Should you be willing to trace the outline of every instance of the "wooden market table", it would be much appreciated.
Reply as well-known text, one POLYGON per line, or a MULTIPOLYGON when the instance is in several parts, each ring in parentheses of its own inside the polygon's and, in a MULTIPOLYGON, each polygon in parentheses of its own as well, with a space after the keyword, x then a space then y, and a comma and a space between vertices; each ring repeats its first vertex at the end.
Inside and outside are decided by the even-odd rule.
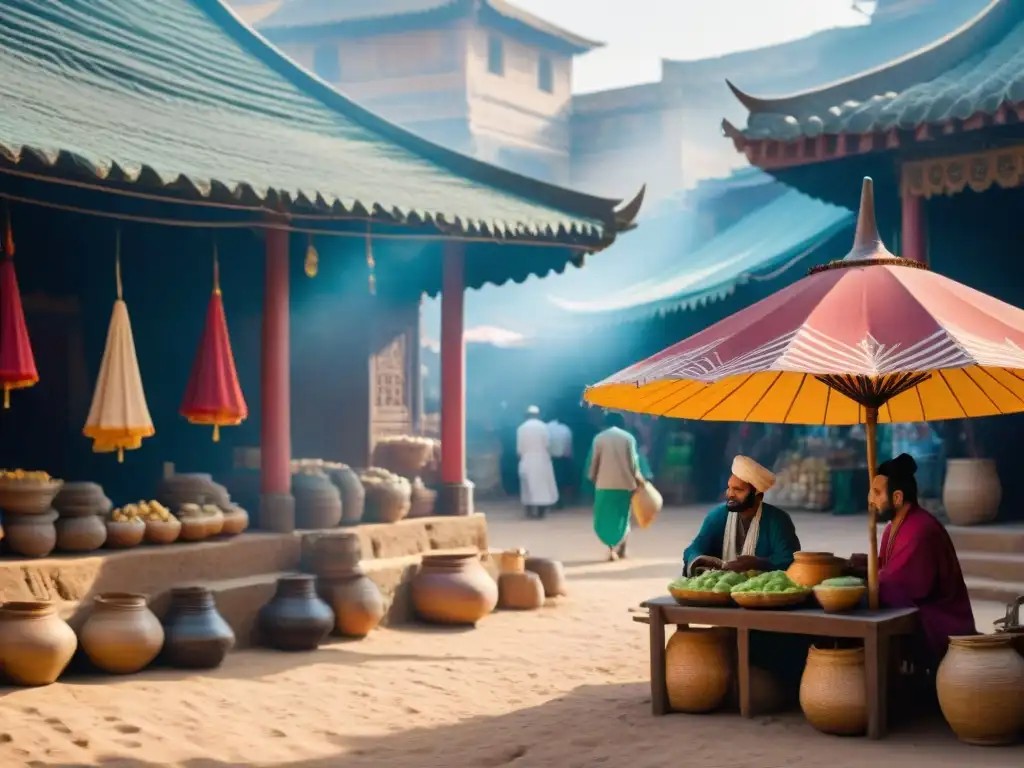
POLYGON ((805 608, 785 610, 753 610, 736 607, 695 607, 679 605, 671 596, 662 596, 641 603, 649 613, 650 649, 652 707, 654 715, 666 715, 670 710, 666 680, 666 625, 705 625, 736 629, 737 633, 737 663, 740 714, 752 718, 749 652, 750 630, 838 638, 854 638, 863 640, 865 653, 866 687, 868 710, 868 738, 879 739, 886 735, 890 639, 913 634, 917 626, 917 608, 872 610, 862 610, 839 614, 827 614, 819 608, 805 608))

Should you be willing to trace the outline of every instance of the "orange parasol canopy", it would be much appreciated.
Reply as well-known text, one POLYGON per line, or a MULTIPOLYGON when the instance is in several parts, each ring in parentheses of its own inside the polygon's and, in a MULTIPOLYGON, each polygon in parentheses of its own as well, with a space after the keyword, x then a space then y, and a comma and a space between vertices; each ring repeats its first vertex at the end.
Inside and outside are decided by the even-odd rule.
POLYGON ((117 238, 116 273, 117 298, 114 304, 103 357, 90 410, 83 434, 93 440, 93 451, 99 453, 117 452, 119 462, 123 462, 123 451, 139 449, 143 438, 153 436, 155 432, 144 394, 127 306, 123 298, 120 264, 120 232, 117 238))
POLYGON ((13 260, 15 248, 10 221, 8 217, 3 245, 3 253, 0 257, 0 384, 3 388, 3 409, 10 408, 10 393, 12 389, 27 388, 37 383, 39 378, 28 334, 13 260))
POLYGON ((204 329, 193 365, 180 412, 190 423, 214 426, 213 441, 219 441, 219 427, 239 425, 248 415, 247 406, 239 383, 228 331, 219 280, 219 269, 215 249, 214 254, 214 278, 213 291, 209 301, 204 329))

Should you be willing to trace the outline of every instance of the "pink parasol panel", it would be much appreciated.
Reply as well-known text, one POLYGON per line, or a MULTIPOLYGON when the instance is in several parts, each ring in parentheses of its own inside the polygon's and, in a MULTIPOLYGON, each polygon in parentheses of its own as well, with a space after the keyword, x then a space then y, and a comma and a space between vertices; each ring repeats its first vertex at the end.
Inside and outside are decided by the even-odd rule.
POLYGON ((13 260, 15 249, 11 226, 8 218, 3 244, 3 253, 0 257, 0 385, 3 389, 3 409, 10 408, 10 390, 30 387, 37 383, 39 378, 27 329, 13 260))

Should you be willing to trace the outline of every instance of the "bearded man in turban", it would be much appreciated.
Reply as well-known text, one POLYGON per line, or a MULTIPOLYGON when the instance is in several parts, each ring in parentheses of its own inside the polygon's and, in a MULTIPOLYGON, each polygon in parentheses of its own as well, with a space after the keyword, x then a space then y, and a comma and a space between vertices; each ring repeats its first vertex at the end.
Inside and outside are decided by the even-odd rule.
POLYGON ((726 490, 726 502, 708 512, 695 539, 684 553, 684 575, 694 575, 694 569, 724 569, 744 572, 752 570, 765 571, 788 569, 801 546, 791 518, 786 512, 763 501, 764 493, 774 485, 775 475, 747 456, 735 456, 726 490))

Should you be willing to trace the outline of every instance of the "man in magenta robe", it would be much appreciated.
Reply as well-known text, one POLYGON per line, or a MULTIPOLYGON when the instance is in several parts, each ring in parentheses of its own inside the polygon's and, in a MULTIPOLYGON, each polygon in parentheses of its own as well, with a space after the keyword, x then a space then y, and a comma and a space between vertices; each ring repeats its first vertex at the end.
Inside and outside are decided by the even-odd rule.
POLYGON ((918 608, 922 632, 914 654, 915 667, 934 672, 946 651, 949 637, 977 634, 968 592, 953 543, 944 525, 918 505, 915 459, 905 453, 881 464, 869 491, 869 505, 880 521, 889 523, 882 536, 879 557, 879 584, 880 602, 885 607, 914 607, 918 608))

